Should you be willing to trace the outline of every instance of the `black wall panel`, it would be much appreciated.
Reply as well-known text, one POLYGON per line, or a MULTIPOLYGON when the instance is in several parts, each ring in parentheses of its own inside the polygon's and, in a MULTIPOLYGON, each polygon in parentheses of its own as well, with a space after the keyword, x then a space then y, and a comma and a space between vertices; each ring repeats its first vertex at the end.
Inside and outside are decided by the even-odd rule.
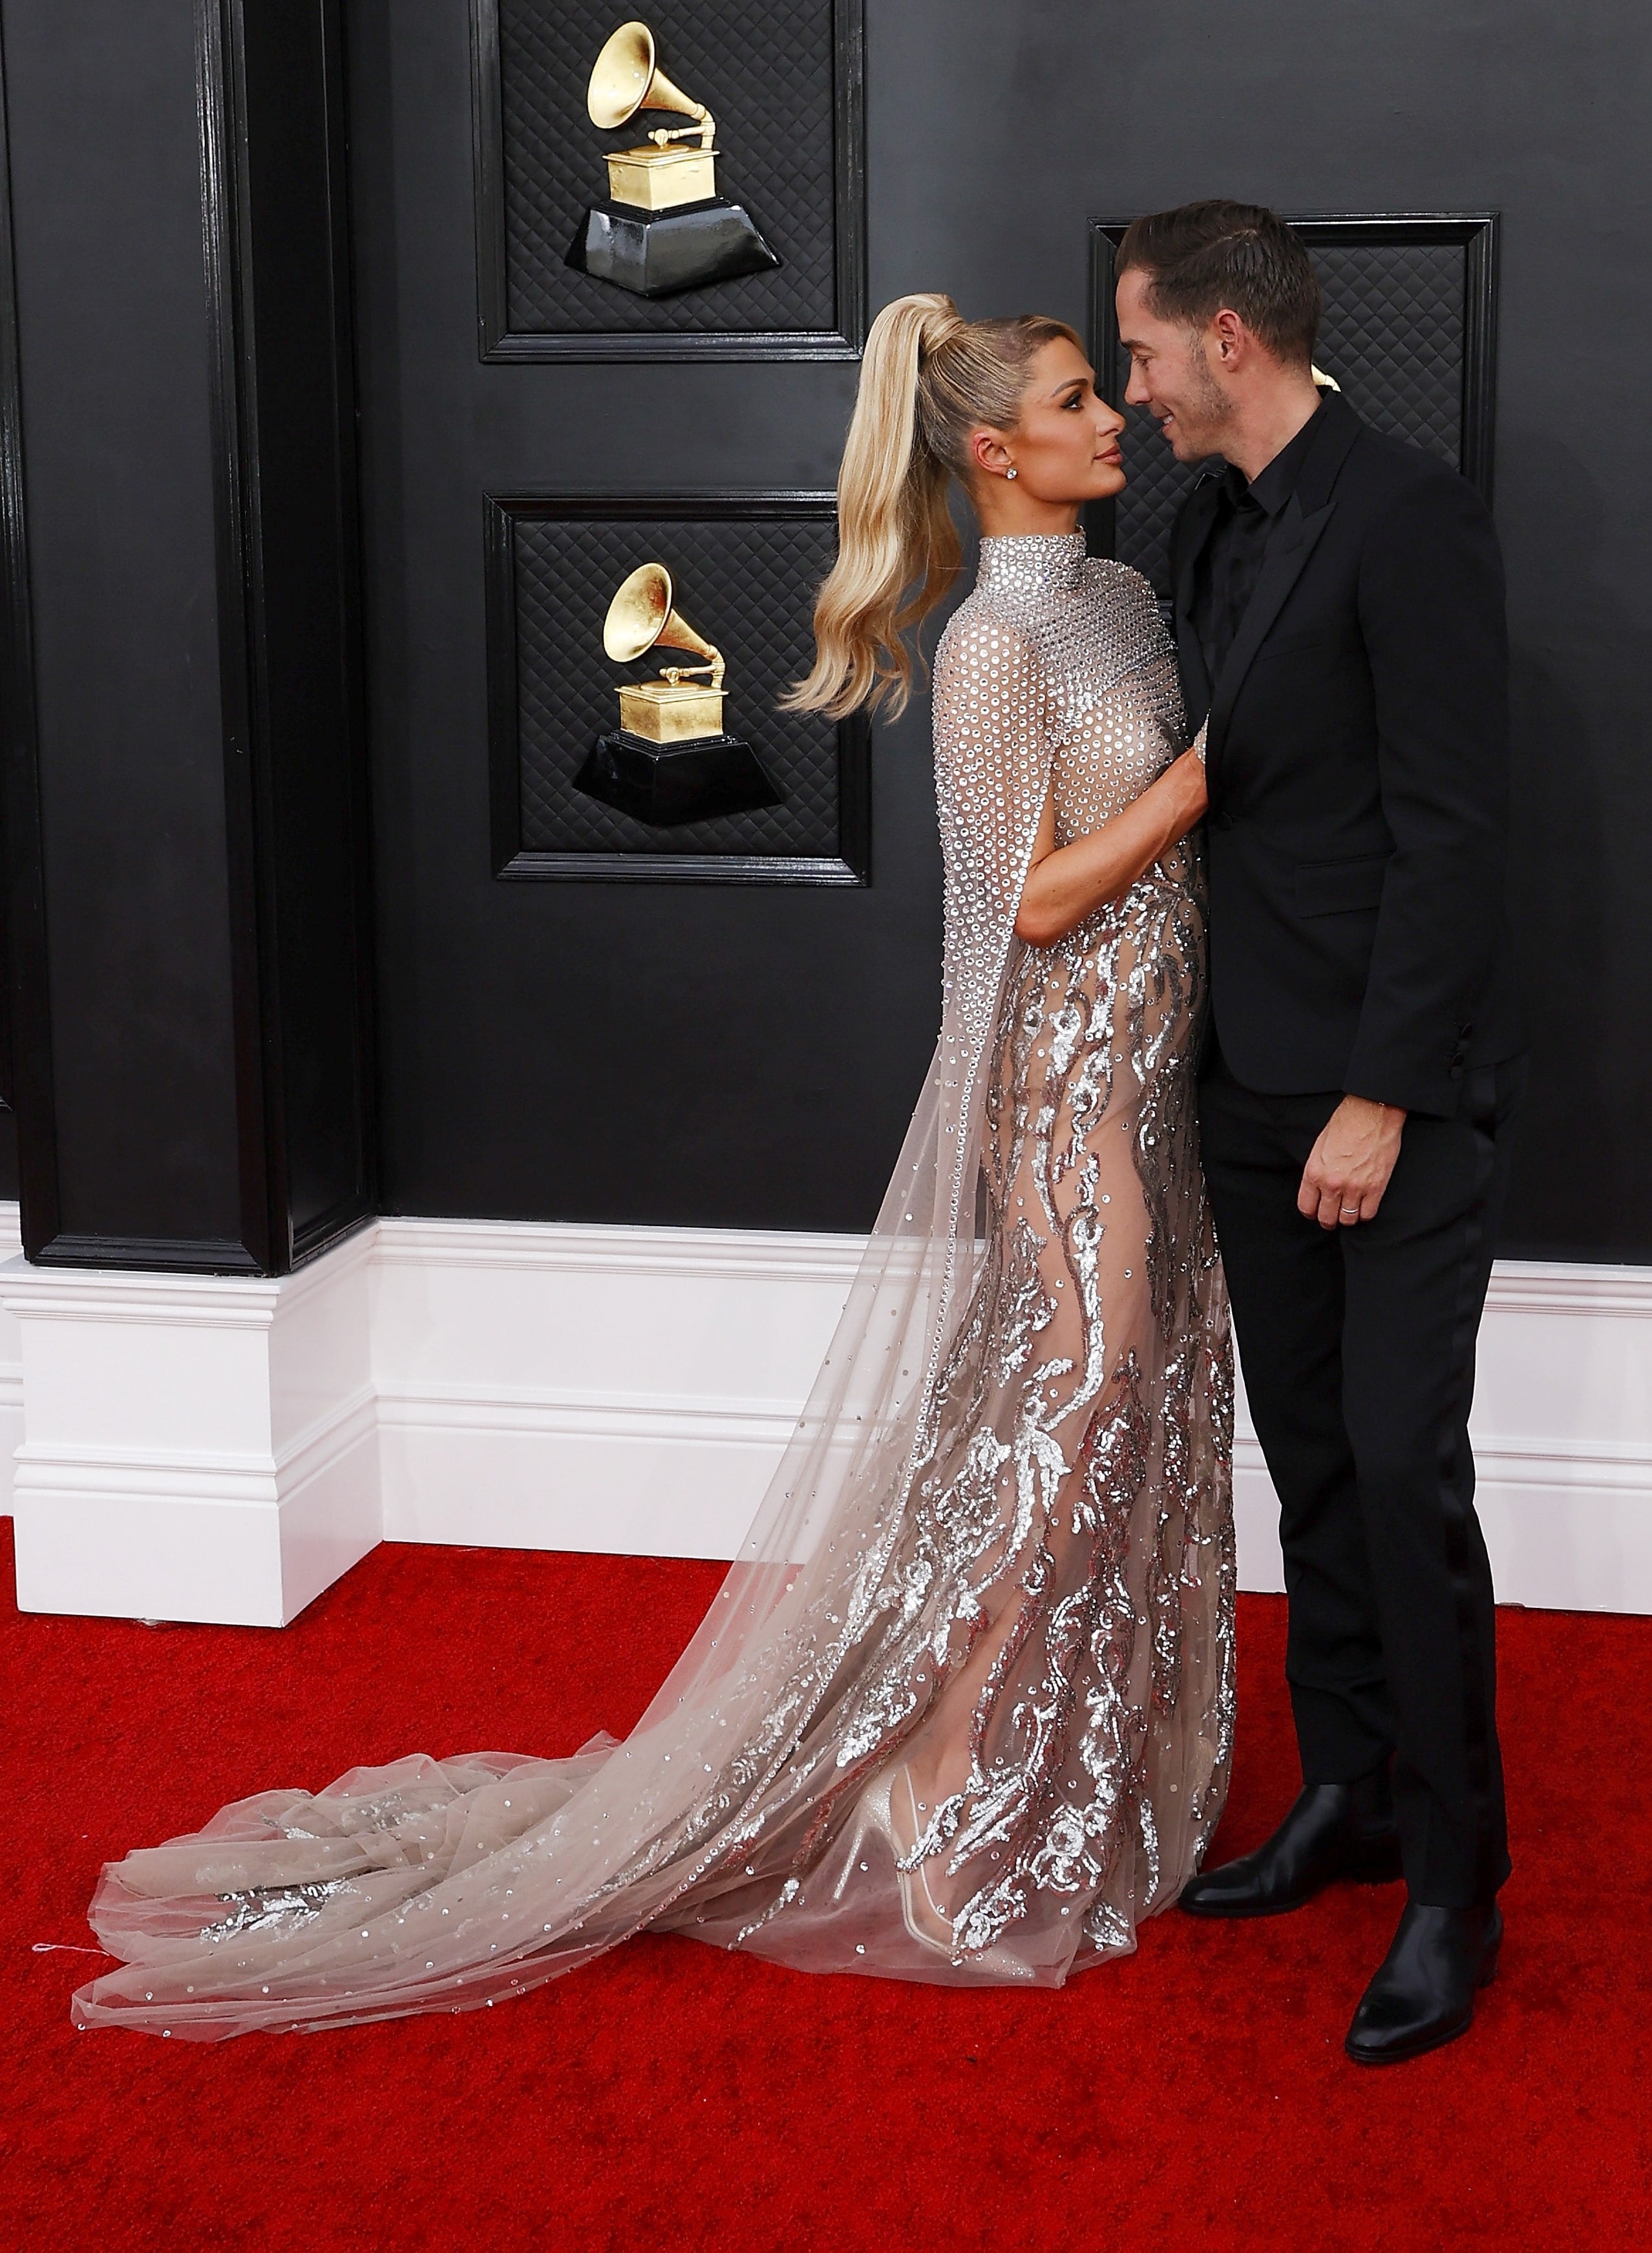
MULTIPOLYGON (((473 531, 483 492, 830 486, 855 372, 827 366, 484 367, 471 343, 474 255, 464 31, 455 15, 365 0, 352 10, 352 73, 379 846, 387 1192, 403 1210, 856 1228, 870 1219, 928 1052, 937 1008, 938 896, 924 706, 875 738, 873 886, 833 895, 493 882, 488 868, 483 598, 473 531)), ((1509 558, 1518 721, 1514 897, 1531 996, 1536 1069, 1506 1248, 1552 1256, 1652 1258, 1652 1181, 1642 1161, 1652 1060, 1641 1030, 1652 961, 1652 889, 1643 874, 1652 779, 1643 749, 1652 570, 1643 534, 1652 437, 1641 401, 1652 328, 1642 150, 1652 54, 1635 0, 1578 0, 1561 38, 1549 0, 1328 10, 1308 0, 1167 0, 1154 10, 1098 11, 1084 0, 869 0, 867 64, 870 301, 938 286, 974 313, 1034 307, 1085 321, 1089 221, 1221 192, 1318 213, 1500 211, 1502 221, 1496 507, 1509 558)))
MULTIPOLYGON (((18 1189, 17 1107, 20 1079, 31 1115, 51 1115, 50 1019, 45 1005, 44 904, 40 877, 38 741, 24 477, 20 369, 3 46, 0 39, 0 836, 26 840, 26 851, 6 854, 0 892, 0 965, 4 972, 0 999, 0 1196, 15 1197, 18 1189)), ((49 1161, 53 1147, 48 1137, 42 1146, 49 1161)))
POLYGON ((281 1272, 373 1212, 365 749, 361 713, 343 92, 334 0, 99 0, 69 13, 31 0, 4 7, 24 463, 22 517, 8 507, 8 568, 25 529, 28 602, 9 621, 6 854, 17 987, 24 1239, 31 1258, 54 1263, 281 1272), (24 756, 23 702, 33 701, 33 760, 24 756))
POLYGON ((92 0, 73 10, 9 0, 4 13, 39 736, 54 1129, 59 1202, 37 1241, 141 1238, 234 1245, 240 1238, 234 1051, 213 557, 213 492, 204 308, 192 13, 172 0, 92 0))
POLYGON ((405 1212, 829 1228, 862 1225, 882 1188, 933 1040, 938 990, 938 870, 923 729, 882 731, 875 751, 873 885, 519 882, 495 877, 488 784, 484 496, 491 494, 829 491, 857 369, 846 362, 498 365, 478 359, 468 56, 463 13, 363 0, 348 16, 374 813, 385 1203, 405 1212))
POLYGON ((281 1267, 315 1252, 373 1210, 366 792, 360 652, 354 377, 350 297, 342 44, 334 0, 204 0, 199 14, 209 107, 222 126, 207 192, 220 582, 233 885, 237 917, 243 1192, 261 1265, 281 1267))
POLYGON ((523 878, 858 883, 868 875, 866 721, 782 711, 778 700, 811 664, 812 596, 836 555, 835 495, 743 495, 690 498, 488 498, 490 731, 496 873, 523 878), (778 803, 661 829, 582 792, 578 778, 595 742, 620 725, 617 687, 653 677, 679 653, 662 646, 622 666, 604 654, 604 616, 619 583, 643 562, 660 562, 673 577, 674 606, 726 659, 725 727, 753 751, 778 794, 778 803))
MULTIPOLYGON (((50 1015, 17 1064, 33 1248, 52 1257, 282 1266, 370 1206, 361 789, 352 661, 352 486, 332 0, 4 0, 38 771, 38 825, 17 820, 17 729, 7 735, 8 909, 17 992, 50 1015), (197 18, 244 33, 247 75, 220 105, 222 240, 206 303, 196 109, 197 18)), ((854 1229, 871 1217, 931 1048, 938 1001, 939 897, 924 700, 872 745, 873 882, 832 887, 500 882, 490 834, 484 496, 822 491, 832 485, 856 373, 845 360, 491 363, 480 359, 468 9, 349 0, 349 96, 377 917, 383 1202, 422 1212, 854 1229)), ((1496 506, 1509 564, 1517 724, 1514 903, 1533 1010, 1534 1083, 1505 1248, 1551 1256, 1652 1258, 1652 1184, 1643 1161, 1652 1059, 1641 1031, 1652 959, 1652 767, 1643 752, 1652 577, 1644 532, 1652 438, 1642 401, 1652 326, 1642 150, 1652 54, 1635 0, 1576 0, 1561 38, 1549 0, 1328 10, 1307 0, 1166 0, 1154 10, 1099 12, 1085 0, 868 0, 869 299, 940 286, 974 312, 1034 306, 1084 322, 1089 220, 1230 192, 1300 212, 1495 211, 1502 214, 1496 506)))
POLYGON ((779 264, 718 288, 647 299, 618 290, 565 262, 589 207, 608 196, 605 154, 635 143, 650 126, 686 123, 684 114, 652 113, 610 132, 593 126, 586 105, 592 66, 619 20, 607 0, 472 0, 479 303, 484 351, 498 358, 852 358, 863 333, 862 264, 861 0, 667 0, 649 13, 660 69, 717 120, 717 192, 744 207, 779 264))
POLYGON ((1652 556, 1642 532, 1652 482, 1652 429, 1642 404, 1652 320, 1642 122, 1652 98, 1652 46, 1639 0, 1580 0, 1560 19, 1545 0, 1439 7, 1426 0, 1392 0, 1381 10, 1321 7, 1307 0, 1186 0, 1101 16, 1083 0, 1042 0, 1008 10, 988 0, 885 0, 871 12, 872 302, 911 288, 947 287, 972 311, 1036 304, 1083 323, 1082 221, 1223 192, 1319 213, 1496 209, 1502 215, 1495 508, 1509 565, 1516 724, 1513 903, 1531 1010, 1534 1065, 1504 1250, 1551 1257, 1652 1259, 1652 1179, 1642 1160, 1652 1104, 1652 1051, 1642 1034, 1652 972, 1652 889, 1645 872, 1652 808, 1644 687, 1652 651, 1652 556))

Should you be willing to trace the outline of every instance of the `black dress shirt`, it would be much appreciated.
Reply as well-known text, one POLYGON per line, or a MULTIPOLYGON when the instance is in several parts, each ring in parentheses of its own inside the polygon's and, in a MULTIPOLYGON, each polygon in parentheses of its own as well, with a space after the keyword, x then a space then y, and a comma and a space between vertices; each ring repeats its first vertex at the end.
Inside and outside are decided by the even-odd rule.
POLYGON ((1301 466, 1318 427, 1322 409, 1317 408, 1301 429, 1251 481, 1230 464, 1221 471, 1218 513, 1197 567, 1191 614, 1209 680, 1214 689, 1260 574, 1268 540, 1295 486, 1301 466))

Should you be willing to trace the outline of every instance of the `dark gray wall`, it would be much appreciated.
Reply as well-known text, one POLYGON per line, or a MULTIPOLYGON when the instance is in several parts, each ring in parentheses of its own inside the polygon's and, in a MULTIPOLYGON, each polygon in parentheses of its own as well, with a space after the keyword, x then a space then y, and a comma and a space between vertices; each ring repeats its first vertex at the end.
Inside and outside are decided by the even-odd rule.
POLYGON ((1641 0, 1388 0, 1382 8, 1326 7, 1316 0, 1170 0, 1147 9, 1104 10, 1079 0, 873 0, 870 76, 873 300, 923 286, 951 289, 971 313, 1031 306, 1083 318, 1083 214, 1131 213, 1219 192, 1320 212, 1499 208, 1504 214, 1496 506, 1509 568, 1517 722, 1513 893, 1533 1022, 1533 1078, 1504 1249, 1539 1256, 1652 1258, 1652 1178, 1644 1158, 1652 1106, 1647 995, 1652 988, 1652 765, 1646 750, 1652 560, 1644 529, 1652 489, 1652 426, 1645 409, 1652 306, 1644 119, 1652 112, 1652 44, 1641 0))
POLYGON ((235 1087, 213 524, 213 488, 192 11, 174 0, 91 0, 74 10, 8 4, 4 17, 37 678, 59 1210, 55 1233, 231 1239, 238 1234, 235 1087))
MULTIPOLYGON (((853 1228, 870 1219, 934 1033, 939 917, 924 709, 877 735, 872 889, 833 895, 494 884, 487 873, 477 493, 491 488, 830 485, 854 382, 846 366, 482 367, 475 360, 468 104, 460 10, 360 0, 350 14, 376 771, 387 1199, 401 1210, 853 1228)), ((1497 508, 1509 560, 1518 719, 1515 898, 1532 1001, 1537 1064, 1506 1249, 1561 1256, 1652 1258, 1652 1182, 1642 1160, 1651 1070, 1639 1005, 1652 970, 1652 906, 1642 872, 1652 788, 1642 740, 1652 569, 1647 552, 1649 276, 1643 141, 1652 69, 1640 0, 1576 0, 1561 27, 1550 0, 1393 0, 1378 10, 1292 0, 1181 0, 1129 11, 1079 0, 869 0, 868 74, 871 300, 941 286, 972 313, 1031 307, 1084 319, 1086 220, 1222 192, 1317 212, 1501 208, 1505 216, 1497 508)))
POLYGON ((24 1248, 52 1263, 282 1271, 373 1212, 365 740, 360 715, 352 362, 341 64, 333 0, 93 0, 67 11, 40 0, 7 0, 3 11, 19 380, 0 352, 5 433, 21 415, 23 528, 7 492, 6 604, 5 835, 24 1248))
MULTIPOLYGON (((265 452, 282 513, 237 534, 267 577, 243 620, 226 595, 225 421, 203 276, 192 0, 4 0, 39 721, 43 919, 53 1167, 55 1255, 213 1265, 213 1244, 254 1261, 366 1205, 359 930, 349 759, 347 408, 324 270, 339 213, 324 86, 329 0, 209 0, 199 18, 250 24, 242 279, 265 278, 240 341, 242 466, 265 452), (227 646, 247 662, 254 788, 241 781, 227 646), (328 596, 303 575, 325 546, 328 596)), ((477 362, 466 12, 457 0, 347 0, 378 915, 384 1202, 424 1212, 856 1228, 870 1218, 924 1066, 936 1020, 939 907, 924 709, 877 735, 872 885, 830 891, 495 882, 490 863, 482 610, 484 491, 829 486, 855 380, 850 364, 489 367, 477 362)), ((1087 220, 1223 191, 1316 211, 1498 207, 1505 214, 1497 505, 1509 562, 1519 722, 1515 900, 1532 1001, 1537 1068, 1507 1248, 1560 1256, 1652 1258, 1652 1187, 1642 1160, 1650 1073, 1638 1005, 1652 970, 1645 731, 1649 292, 1643 137, 1652 75, 1640 0, 1508 0, 1328 10, 1304 0, 1179 0, 1136 12, 1049 0, 868 0, 870 295, 940 285, 973 312, 1030 306, 1084 318, 1087 220)), ((41 1123, 24 1119, 25 1226, 41 1123)))
MULTIPOLYGON (((831 488, 855 374, 854 364, 484 366, 478 359, 469 67, 464 9, 361 0, 349 10, 352 162, 379 941, 383 1191, 389 1210, 436 1214, 848 1229, 866 1225, 889 1171, 935 1031, 938 914, 931 795, 921 724, 879 744, 874 884, 868 889, 496 882, 489 830, 483 569, 485 492, 831 488)), ((593 192, 602 181, 598 136, 592 135, 593 192)))

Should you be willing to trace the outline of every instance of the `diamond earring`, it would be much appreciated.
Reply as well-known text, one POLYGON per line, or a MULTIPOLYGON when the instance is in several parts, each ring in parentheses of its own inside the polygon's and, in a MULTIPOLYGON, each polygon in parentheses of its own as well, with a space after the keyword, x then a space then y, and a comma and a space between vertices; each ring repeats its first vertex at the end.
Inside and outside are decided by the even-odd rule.
POLYGON ((1006 473, 1007 479, 1013 480, 1017 478, 1018 472, 1015 467, 1012 465, 1007 469, 1006 473))

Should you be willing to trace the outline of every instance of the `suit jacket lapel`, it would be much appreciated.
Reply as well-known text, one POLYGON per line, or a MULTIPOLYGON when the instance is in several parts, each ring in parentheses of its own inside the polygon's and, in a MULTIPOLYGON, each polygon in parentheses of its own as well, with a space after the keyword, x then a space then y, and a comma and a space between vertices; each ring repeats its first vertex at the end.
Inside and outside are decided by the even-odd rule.
POLYGON ((1337 504, 1333 500, 1305 515, 1298 489, 1293 492, 1270 536, 1260 575, 1214 688, 1207 742, 1207 764, 1214 772, 1218 763, 1229 721, 1248 670, 1311 555, 1337 504))
POLYGON ((1202 474, 1189 495, 1177 524, 1173 562, 1173 588, 1175 631, 1183 700, 1190 725, 1195 729, 1210 707, 1211 690, 1200 640, 1192 617, 1197 564, 1210 535, 1218 512, 1220 499, 1220 471, 1202 474))

